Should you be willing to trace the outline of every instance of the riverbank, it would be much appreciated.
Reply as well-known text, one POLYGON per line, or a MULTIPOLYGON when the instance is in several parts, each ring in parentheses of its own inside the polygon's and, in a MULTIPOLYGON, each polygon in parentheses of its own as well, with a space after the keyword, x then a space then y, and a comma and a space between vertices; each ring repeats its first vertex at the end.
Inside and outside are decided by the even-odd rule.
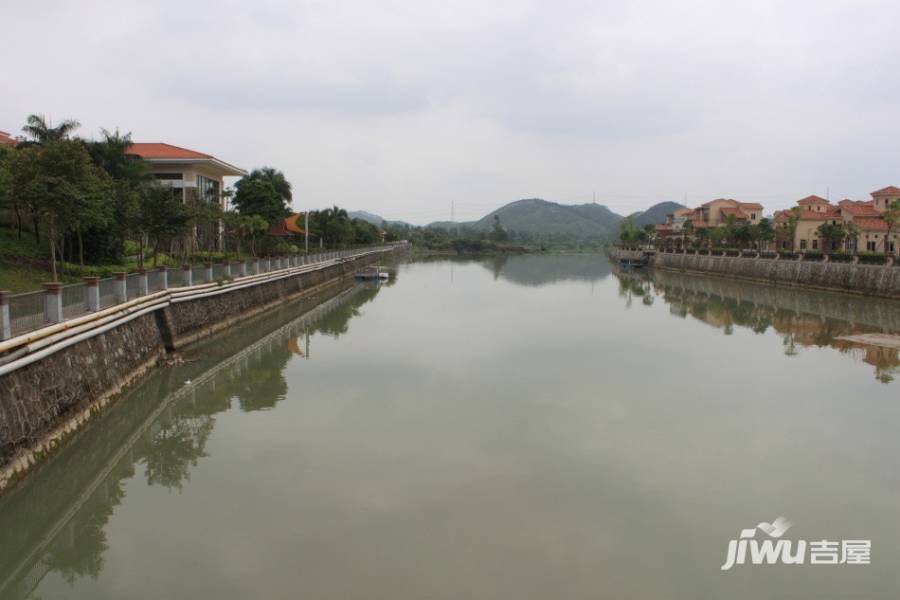
POLYGON ((900 265, 870 265, 866 264, 794 259, 766 258, 759 256, 721 256, 667 252, 649 252, 611 246, 608 250, 608 256, 613 260, 633 260, 638 256, 645 257, 650 265, 657 269, 708 274, 777 285, 844 292, 894 299, 900 299, 900 265))
POLYGON ((21 476, 129 386, 165 360, 168 355, 209 335, 289 301, 310 296, 352 275, 357 268, 377 262, 387 254, 406 250, 404 245, 361 253, 351 257, 220 282, 158 292, 118 306, 0 343, 0 430, 0 491, 21 476))

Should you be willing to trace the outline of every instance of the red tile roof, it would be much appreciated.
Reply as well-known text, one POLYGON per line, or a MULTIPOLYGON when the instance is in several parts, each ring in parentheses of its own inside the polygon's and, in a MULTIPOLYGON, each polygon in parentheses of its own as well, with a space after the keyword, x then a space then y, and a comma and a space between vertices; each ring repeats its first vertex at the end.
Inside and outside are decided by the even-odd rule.
POLYGON ((797 204, 803 206, 803 205, 822 204, 831 204, 825 199, 815 195, 812 195, 797 201, 797 204))
POLYGON ((269 232, 272 235, 280 237, 285 237, 304 234, 305 232, 299 224, 299 219, 302 215, 298 213, 289 216, 282 221, 271 226, 269 232))
POLYGON ((128 154, 136 155, 144 159, 211 159, 214 158, 210 155, 179 147, 164 143, 133 143, 128 150, 128 154))
POLYGON ((840 201, 838 204, 840 208, 844 209, 854 217, 877 217, 881 215, 874 207, 873 201, 854 201, 847 199, 840 201))
POLYGON ((742 203, 738 203, 740 208, 746 210, 763 210, 763 206, 758 203, 746 203, 740 202, 742 203))
POLYGON ((738 219, 747 219, 748 217, 740 208, 732 207, 724 207, 720 209, 722 214, 727 216, 734 215, 738 219))
POLYGON ((724 202, 730 203, 735 206, 740 203, 733 199, 729 199, 720 198, 712 200, 702 204, 703 207, 707 207, 715 203, 724 202))
POLYGON ((900 188, 893 186, 889 186, 871 193, 872 196, 893 195, 900 195, 900 188))
POLYGON ((860 219, 854 219, 854 222, 861 231, 868 231, 887 232, 888 228, 887 224, 883 219, 869 218, 864 218, 860 219))
POLYGON ((7 145, 15 145, 19 142, 8 133, 0 130, 0 144, 7 145))

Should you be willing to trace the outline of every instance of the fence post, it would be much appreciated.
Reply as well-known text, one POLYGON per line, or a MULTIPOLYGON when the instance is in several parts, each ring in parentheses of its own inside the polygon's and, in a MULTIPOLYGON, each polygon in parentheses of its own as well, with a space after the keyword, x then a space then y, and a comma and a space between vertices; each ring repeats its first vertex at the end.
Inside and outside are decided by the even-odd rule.
POLYGON ((160 289, 163 290, 169 289, 168 288, 167 267, 165 265, 158 267, 160 282, 160 289))
POLYGON ((226 277, 231 277, 231 265, 228 259, 226 258, 225 257, 223 264, 223 275, 226 277))
POLYGON ((0 341, 4 341, 12 337, 11 325, 8 300, 10 292, 5 290, 0 290, 0 341))
POLYGON ((182 279, 182 286, 192 286, 192 266, 189 264, 184 264, 182 267, 183 274, 182 279))
POLYGON ((147 272, 145 268, 138 268, 138 287, 139 295, 142 296, 148 295, 149 291, 149 287, 148 278, 147 272))
POLYGON ((271 256, 267 256, 265 260, 265 272, 270 272, 271 270, 272 265, 271 260, 271 256))
POLYGON ((127 301, 127 287, 126 280, 127 272, 114 272, 113 274, 115 279, 114 284, 114 295, 116 303, 121 303, 127 301))
POLYGON ((213 273, 213 266, 212 262, 206 262, 204 272, 204 278, 206 282, 211 282, 214 280, 213 273))
POLYGON ((44 292, 44 309, 45 319, 52 323, 58 323, 63 321, 62 298, 61 292, 62 284, 58 282, 49 282, 43 284, 44 292))
POLYGON ((86 293, 86 301, 88 312, 96 312, 100 310, 99 281, 99 277, 95 276, 84 277, 86 293))
POLYGON ((238 263, 238 269, 239 269, 238 273, 240 277, 243 277, 247 275, 247 261, 245 260, 238 263))

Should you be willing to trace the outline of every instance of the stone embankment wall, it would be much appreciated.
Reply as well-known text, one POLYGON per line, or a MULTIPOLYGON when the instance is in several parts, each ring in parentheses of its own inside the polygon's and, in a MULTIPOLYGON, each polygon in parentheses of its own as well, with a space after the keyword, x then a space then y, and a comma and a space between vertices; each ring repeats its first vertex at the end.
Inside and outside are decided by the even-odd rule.
MULTIPOLYGON (((649 263, 656 268, 675 271, 702 273, 781 285, 794 286, 854 293, 880 297, 900 299, 900 266, 888 265, 868 265, 855 263, 719 256, 660 252, 648 255, 649 263)), ((646 252, 610 246, 608 256, 615 260, 635 260, 646 252)))
POLYGON ((654 267, 661 269, 696 272, 733 277, 770 283, 840 291, 890 298, 900 298, 900 266, 880 265, 867 265, 850 263, 716 256, 670 253, 658 253, 653 262, 654 267))
MULTIPOLYGON (((179 297, 180 290, 157 294, 146 302, 160 307, 141 310, 139 316, 125 316, 101 326, 102 321, 91 331, 92 325, 77 326, 40 338, 40 329, 19 345, 0 354, 0 491, 64 439, 78 428, 125 387, 156 366, 167 353, 291 299, 307 296, 351 276, 360 267, 374 263, 384 258, 384 252, 364 255, 275 278, 267 278, 242 286, 240 279, 224 287, 209 286, 204 290, 179 297), (87 333, 74 334, 87 327, 87 333)), ((405 251, 401 245, 386 252, 405 251)))

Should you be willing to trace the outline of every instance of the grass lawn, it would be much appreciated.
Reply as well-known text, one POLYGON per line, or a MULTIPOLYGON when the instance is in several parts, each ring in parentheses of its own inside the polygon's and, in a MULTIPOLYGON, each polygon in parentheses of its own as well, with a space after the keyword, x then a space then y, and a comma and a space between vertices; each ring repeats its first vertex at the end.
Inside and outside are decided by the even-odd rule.
MULTIPOLYGON (((15 230, 10 228, 0 227, 0 290, 7 290, 16 293, 40 290, 43 283, 51 280, 49 268, 40 268, 27 264, 28 260, 49 260, 49 242, 44 238, 39 246, 30 232, 24 231, 20 240, 15 230), (18 259, 26 259, 23 264, 18 259)), ((138 268, 138 262, 135 256, 121 264, 86 265, 82 274, 78 265, 70 263, 63 264, 58 263, 59 280, 66 283, 81 282, 83 276, 111 277, 115 271, 135 272, 138 268)), ((218 263, 224 258, 224 253, 197 253, 194 257, 194 262, 199 263, 207 258, 218 263)), ((177 267, 182 264, 176 259, 160 253, 157 264, 177 267)), ((145 261, 146 268, 150 269, 152 262, 148 257, 145 261)), ((229 253, 230 260, 236 260, 234 253, 229 253)), ((241 258, 248 259, 245 253, 241 258)))

